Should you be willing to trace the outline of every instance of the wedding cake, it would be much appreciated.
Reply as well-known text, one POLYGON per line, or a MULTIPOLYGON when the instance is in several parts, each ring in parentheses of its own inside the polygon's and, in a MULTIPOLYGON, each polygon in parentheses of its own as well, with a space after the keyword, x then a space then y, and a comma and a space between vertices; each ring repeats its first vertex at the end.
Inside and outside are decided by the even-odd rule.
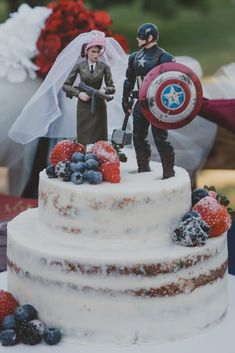
POLYGON ((137 174, 135 161, 130 159, 121 170, 121 183, 102 182, 98 185, 83 184, 79 185, 48 178, 44 169, 40 174, 39 193, 39 208, 27 210, 8 224, 8 288, 21 304, 30 303, 36 307, 41 318, 46 324, 60 328, 66 336, 78 339, 82 342, 125 344, 129 343, 174 340, 193 335, 219 322, 225 316, 227 305, 227 251, 226 234, 209 239, 204 246, 182 246, 173 242, 171 236, 185 214, 191 207, 191 186, 188 174, 184 169, 175 167, 175 176, 162 181, 162 168, 160 163, 151 162, 151 172, 137 174))

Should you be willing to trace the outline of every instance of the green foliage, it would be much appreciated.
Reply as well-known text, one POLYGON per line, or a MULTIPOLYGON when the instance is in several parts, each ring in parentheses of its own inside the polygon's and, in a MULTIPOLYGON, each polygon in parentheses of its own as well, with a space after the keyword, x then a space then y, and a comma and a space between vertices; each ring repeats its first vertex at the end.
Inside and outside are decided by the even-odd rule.
POLYGON ((111 0, 113 1, 107 0, 89 0, 89 3, 93 9, 106 9, 112 6, 123 4, 131 4, 135 1, 133 0, 111 0))
POLYGON ((177 0, 160 1, 152 0, 143 0, 142 2, 142 6, 143 10, 151 11, 153 10, 157 12, 157 14, 158 14, 166 18, 170 18, 176 14, 177 10, 177 6, 176 2, 177 0))
MULTIPOLYGON (((155 23, 159 27, 160 33, 159 45, 174 55, 185 55, 195 57, 201 64, 205 75, 213 74, 221 65, 234 61, 235 49, 235 36, 234 17, 235 5, 231 0, 177 0, 181 2, 179 9, 170 16, 166 6, 171 6, 175 0, 109 0, 108 11, 113 21, 113 31, 120 33, 128 39, 131 52, 137 49, 136 42, 136 33, 137 29, 142 23, 149 22, 155 23), (159 10, 142 9, 145 1, 145 6, 165 6, 165 12, 169 16, 163 16, 159 10), (203 4, 203 1, 205 1, 211 11, 205 10, 201 7, 189 6, 192 2, 199 4, 203 4)), ((7 16, 7 0, 0 0, 0 18, 2 22, 7 16)), ((100 0, 85 0, 86 6, 92 2, 98 4, 100 0)))
POLYGON ((158 15, 165 17, 163 18, 168 18, 168 19, 176 15, 178 11, 180 11, 182 7, 198 9, 203 11, 207 11, 212 6, 210 0, 169 0, 165 1, 157 0, 159 1, 153 0, 142 0, 142 8, 145 10, 152 11, 156 11, 158 15))
POLYGON ((234 17, 235 5, 229 0, 209 0, 210 11, 204 11, 189 7, 185 8, 183 7, 172 17, 167 19, 161 15, 156 11, 142 11, 142 0, 136 0, 133 5, 125 5, 113 6, 108 10, 113 20, 114 30, 126 36, 129 41, 131 52, 137 49, 136 38, 136 33, 137 29, 142 23, 149 22, 155 23, 158 27, 160 31, 159 45, 171 53, 176 56, 192 56, 200 62, 205 76, 212 74, 221 66, 234 61, 235 47, 235 36, 234 17))

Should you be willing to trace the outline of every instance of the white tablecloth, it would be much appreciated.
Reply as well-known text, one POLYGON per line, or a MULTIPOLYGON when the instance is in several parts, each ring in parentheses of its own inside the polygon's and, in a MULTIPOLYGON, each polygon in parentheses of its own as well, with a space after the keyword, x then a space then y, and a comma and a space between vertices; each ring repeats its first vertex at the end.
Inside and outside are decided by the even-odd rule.
MULTIPOLYGON (((4 347, 0 346, 0 352, 13 353, 11 352, 23 353, 27 352, 34 353, 47 353, 51 352, 62 353, 68 352, 69 353, 200 353, 235 353, 235 347, 233 339, 235 323, 235 276, 229 275, 229 307, 228 312, 224 320, 218 325, 200 334, 184 340, 174 342, 158 344, 150 344, 126 346, 119 347, 121 346, 99 345, 83 345, 69 342, 64 338, 62 342, 55 346, 47 346, 43 343, 33 347, 20 344, 13 347, 4 347)), ((0 273, 0 289, 7 289, 6 273, 0 273)))

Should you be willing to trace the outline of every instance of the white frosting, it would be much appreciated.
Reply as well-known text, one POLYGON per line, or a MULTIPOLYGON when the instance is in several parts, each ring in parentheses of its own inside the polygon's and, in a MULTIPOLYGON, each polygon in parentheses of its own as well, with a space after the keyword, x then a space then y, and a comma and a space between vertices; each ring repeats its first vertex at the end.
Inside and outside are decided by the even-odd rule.
POLYGON ((91 343, 132 343, 136 341, 148 342, 155 340, 161 341, 175 339, 191 335, 219 321, 226 311, 227 303, 227 277, 220 278, 193 290, 193 279, 209 274, 220 266, 227 260, 226 235, 211 239, 202 247, 189 248, 176 245, 170 242, 160 247, 145 247, 144 241, 142 249, 138 246, 129 251, 116 247, 113 252, 100 246, 95 249, 84 246, 79 247, 79 237, 77 241, 77 246, 61 246, 54 237, 48 237, 37 228, 38 209, 26 211, 9 223, 8 234, 8 257, 16 266, 16 270, 8 270, 8 282, 9 290, 14 293, 21 304, 29 302, 36 307, 42 320, 49 325, 59 327, 67 336, 91 343), (175 266, 174 271, 153 276, 129 275, 121 275, 117 273, 107 276, 105 270, 107 265, 116 265, 120 267, 161 263, 169 264, 173 261, 182 260, 189 257, 195 259, 191 266, 184 268, 175 266), (178 285, 182 293, 171 296, 155 297, 137 297, 126 293, 130 291, 145 290, 166 286, 172 283, 178 285), (69 270, 68 264, 78 263, 84 265, 87 270, 91 266, 103 266, 103 272, 99 274, 90 274, 69 270), (196 258, 204 255, 209 257, 197 262, 196 258))
POLYGON ((98 185, 92 185, 85 183, 81 185, 75 185, 71 182, 63 182, 57 179, 49 179, 44 171, 40 173, 39 196, 39 217, 41 225, 50 227, 50 235, 58 237, 66 244, 74 239, 81 238, 85 240, 89 238, 103 240, 108 244, 109 240, 119 240, 135 242, 144 238, 146 242, 159 240, 159 244, 168 240, 168 234, 173 231, 183 216, 191 207, 191 193, 189 175, 184 169, 176 167, 176 177, 165 180, 161 180, 162 172, 161 164, 154 162, 151 166, 152 171, 138 174, 136 170, 136 163, 130 162, 121 166, 121 183, 115 184, 104 182, 98 185))
POLYGON ((227 278, 226 269, 227 253, 226 234, 209 240, 205 246, 189 248, 172 243, 170 234, 191 206, 191 194, 188 174, 182 169, 176 167, 176 176, 166 180, 161 179, 162 172, 160 164, 152 164, 152 172, 137 174, 135 165, 130 163, 122 170, 122 180, 120 184, 103 183, 99 185, 75 185, 46 177, 45 171, 40 174, 39 209, 34 209, 23 212, 8 224, 8 287, 20 303, 30 303, 36 307, 42 320, 48 325, 59 327, 67 336, 84 342, 124 344, 128 343, 173 340, 192 335, 219 322, 226 312, 227 302, 227 278))

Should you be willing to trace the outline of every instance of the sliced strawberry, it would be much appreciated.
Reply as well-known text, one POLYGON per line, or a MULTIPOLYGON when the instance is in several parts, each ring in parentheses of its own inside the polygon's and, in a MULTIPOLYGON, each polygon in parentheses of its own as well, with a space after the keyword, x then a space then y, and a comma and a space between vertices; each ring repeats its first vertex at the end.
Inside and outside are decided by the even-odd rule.
POLYGON ((62 140, 55 145, 50 154, 50 163, 54 166, 56 166, 58 162, 65 160, 70 160, 73 153, 78 152, 80 152, 84 153, 85 149, 83 145, 79 143, 69 140, 62 140))
POLYGON ((106 141, 100 140, 93 145, 91 149, 91 152, 95 154, 97 159, 100 162, 98 163, 115 162, 119 162, 119 157, 117 152, 114 148, 110 143, 106 141))
POLYGON ((230 228, 232 222, 231 217, 229 213, 227 208, 218 202, 217 199, 212 196, 206 196, 199 201, 194 205, 193 210, 199 213, 201 217, 210 227, 210 231, 209 236, 211 237, 215 237, 221 235, 225 232, 230 228))
POLYGON ((117 162, 112 162, 102 163, 100 167, 100 170, 103 176, 103 179, 106 181, 113 183, 119 183, 121 178, 120 175, 120 165, 119 161, 117 162))
POLYGON ((0 324, 1 322, 5 316, 12 314, 18 305, 17 301, 11 293, 3 290, 0 290, 0 324))

